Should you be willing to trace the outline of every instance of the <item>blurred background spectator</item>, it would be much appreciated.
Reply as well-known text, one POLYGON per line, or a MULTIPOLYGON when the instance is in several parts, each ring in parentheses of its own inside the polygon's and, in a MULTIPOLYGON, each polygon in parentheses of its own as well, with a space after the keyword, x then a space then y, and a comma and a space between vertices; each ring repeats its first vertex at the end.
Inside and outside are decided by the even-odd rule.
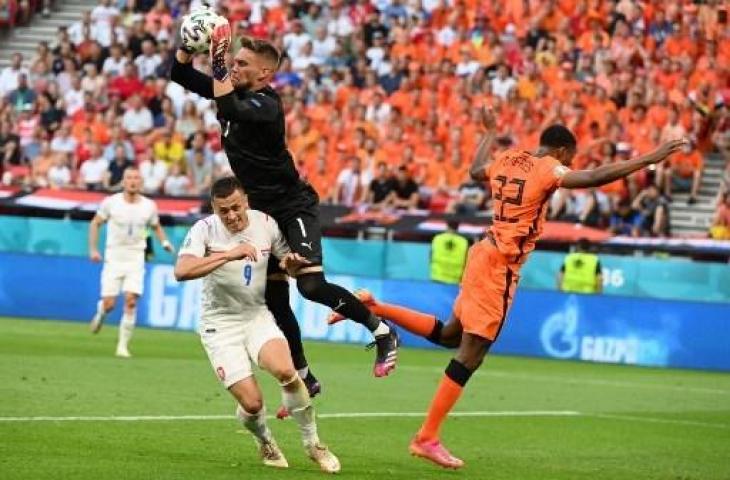
MULTIPOLYGON (((242 34, 269 39, 286 53, 275 81, 286 112, 288 142, 298 169, 327 202, 408 211, 419 209, 481 215, 489 212, 487 187, 470 181, 466 173, 481 133, 478 109, 491 104, 499 118, 499 142, 495 148, 535 149, 541 128, 560 121, 574 130, 580 142, 574 168, 591 168, 647 153, 661 141, 686 135, 692 145, 656 170, 646 170, 600 188, 575 192, 557 191, 549 204, 550 218, 635 235, 668 236, 673 213, 699 201, 707 218, 730 181, 730 169, 722 167, 725 187, 716 188, 705 157, 716 152, 730 162, 730 30, 725 2, 617 2, 597 0, 489 3, 472 0, 414 1, 380 0, 296 1, 219 0, 214 7, 229 17, 237 46, 242 34), (713 190, 704 189, 707 177, 713 190)), ((134 164, 142 168, 146 193, 201 196, 212 179, 230 172, 221 142, 214 104, 166 80, 181 18, 192 6, 180 0, 163 0, 127 3, 102 0, 73 23, 59 29, 56 36, 40 43, 31 59, 15 53, 0 74, 0 166, 3 182, 39 187, 53 171, 59 186, 90 189, 113 188, 126 165, 134 164), (62 181, 63 164, 70 171, 71 181, 62 181), (54 155, 66 156, 65 164, 56 163, 54 155)), ((10 1, 0 8, 0 24, 11 26, 30 17, 26 4, 10 1)), ((210 71, 207 55, 197 55, 193 65, 204 73, 210 71)), ((42 3, 35 10, 43 12, 53 5, 42 3)))

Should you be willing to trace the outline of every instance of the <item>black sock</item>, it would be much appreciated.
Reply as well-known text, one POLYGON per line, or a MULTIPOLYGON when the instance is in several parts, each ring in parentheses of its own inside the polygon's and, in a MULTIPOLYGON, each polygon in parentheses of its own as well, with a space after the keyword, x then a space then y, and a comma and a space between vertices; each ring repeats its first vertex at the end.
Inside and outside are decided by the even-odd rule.
POLYGON ((308 366, 303 347, 302 342, 300 329, 295 316, 291 308, 289 298, 289 284, 285 281, 267 281, 265 296, 267 306, 272 313, 278 325, 288 342, 294 367, 298 370, 302 369, 308 366))
POLYGON ((304 274, 297 277, 297 285, 299 290, 302 294, 307 299, 327 306, 348 318, 363 325, 372 332, 377 328, 380 323, 380 319, 369 311, 352 293, 338 285, 326 282, 323 272, 313 272, 304 274))
POLYGON ((465 365, 453 358, 445 370, 445 374, 452 380, 456 383, 463 387, 464 387, 470 378, 473 372, 468 369, 465 365))
POLYGON ((436 318, 436 322, 430 334, 425 338, 429 341, 437 345, 442 346, 441 339, 441 332, 443 328, 443 323, 436 318))

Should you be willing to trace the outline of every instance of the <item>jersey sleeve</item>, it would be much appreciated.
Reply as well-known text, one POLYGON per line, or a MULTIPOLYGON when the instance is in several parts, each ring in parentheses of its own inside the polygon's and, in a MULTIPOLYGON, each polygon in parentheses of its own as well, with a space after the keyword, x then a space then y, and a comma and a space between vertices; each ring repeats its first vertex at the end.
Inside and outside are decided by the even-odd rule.
POLYGON ((178 255, 191 255, 197 257, 204 257, 205 255, 207 244, 207 229, 203 221, 198 221, 188 232, 179 251, 178 255))
POLYGON ((242 95, 234 91, 228 94, 220 97, 216 97, 216 104, 221 115, 225 120, 236 122, 252 122, 257 123, 272 122, 277 119, 281 111, 279 103, 274 99, 262 93, 256 92, 247 92, 242 95))
POLYGON ((550 157, 546 163, 545 172, 541 177, 544 183, 544 191, 550 191, 559 188, 561 185, 563 178, 571 169, 563 165, 557 160, 550 157))
POLYGON ((170 73, 170 78, 173 82, 177 83, 186 89, 195 93, 205 98, 211 99, 214 97, 213 92, 213 85, 212 78, 194 68, 191 62, 184 64, 179 62, 176 58, 173 58, 173 62, 170 73))
POLYGON ((282 257, 291 252, 290 248, 276 221, 271 217, 267 215, 265 218, 270 230, 271 236, 271 254, 277 258, 281 259, 282 257))
POLYGON ((158 209, 156 203, 153 201, 149 201, 151 202, 150 215, 148 221, 148 225, 152 227, 155 227, 160 224, 159 219, 158 209))
POLYGON ((102 220, 107 221, 111 214, 111 209, 112 197, 106 197, 101 203, 97 211, 96 215, 100 217, 102 220))

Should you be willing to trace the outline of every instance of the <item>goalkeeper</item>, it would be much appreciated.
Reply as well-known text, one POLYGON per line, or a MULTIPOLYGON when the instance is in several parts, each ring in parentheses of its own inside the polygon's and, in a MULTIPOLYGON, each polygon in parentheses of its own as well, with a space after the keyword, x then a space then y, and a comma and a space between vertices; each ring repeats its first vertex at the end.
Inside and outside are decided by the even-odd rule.
MULTIPOLYGON (((280 97, 269 85, 280 63, 280 52, 267 41, 244 38, 230 68, 226 57, 231 41, 230 26, 225 18, 219 17, 211 36, 210 52, 213 78, 192 67, 192 50, 185 45, 185 37, 176 53, 171 72, 171 80, 202 97, 215 99, 221 124, 222 140, 231 168, 247 193, 251 208, 266 212, 277 221, 293 252, 307 259, 311 264, 299 270, 296 275, 297 287, 305 298, 324 305, 368 328, 375 336, 376 356, 373 372, 376 377, 386 376, 395 367, 398 341, 395 331, 373 314, 354 296, 344 288, 326 281, 322 266, 321 229, 319 219, 319 198, 314 189, 299 176, 285 142, 285 119, 280 97)), ((289 342, 294 364, 312 396, 320 392, 320 386, 308 368, 301 341, 301 333, 289 303, 288 278, 275 262, 270 262, 266 290, 266 303, 289 342)))

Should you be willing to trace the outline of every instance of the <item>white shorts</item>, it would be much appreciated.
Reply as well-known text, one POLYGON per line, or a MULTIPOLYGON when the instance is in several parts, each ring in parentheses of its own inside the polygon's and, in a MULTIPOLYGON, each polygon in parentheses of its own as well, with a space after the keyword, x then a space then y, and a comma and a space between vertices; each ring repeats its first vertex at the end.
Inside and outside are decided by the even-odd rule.
POLYGON ((121 292, 137 294, 142 296, 144 283, 144 263, 130 262, 105 262, 101 274, 101 297, 116 297, 121 292))
POLYGON ((252 363, 258 365, 259 353, 264 344, 274 339, 285 339, 284 335, 276 324, 272 314, 267 310, 263 310, 254 313, 252 318, 233 317, 229 316, 207 319, 201 323, 201 341, 210 361, 212 367, 221 382, 227 388, 239 381, 249 377, 253 375, 252 363))

